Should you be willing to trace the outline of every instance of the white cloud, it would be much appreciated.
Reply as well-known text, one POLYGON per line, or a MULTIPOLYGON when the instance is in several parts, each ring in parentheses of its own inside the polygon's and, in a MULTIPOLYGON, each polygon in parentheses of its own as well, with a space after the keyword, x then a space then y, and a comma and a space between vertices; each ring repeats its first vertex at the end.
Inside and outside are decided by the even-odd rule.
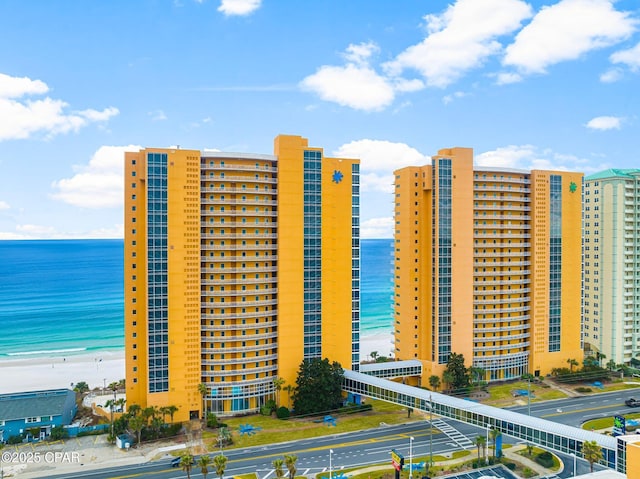
POLYGON ((592 50, 613 45, 629 37, 635 30, 636 21, 630 17, 629 13, 615 10, 612 0, 563 0, 553 5, 543 7, 528 25, 519 32, 513 44, 507 47, 503 64, 517 67, 523 73, 545 73, 548 66, 564 61, 573 60, 592 50))
POLYGON ((612 63, 617 64, 621 63, 626 65, 634 72, 640 70, 640 42, 635 47, 617 52, 611 55, 610 59, 612 63))
POLYGON ((0 211, 2 210, 6 210, 10 209, 10 205, 5 201, 0 201, 0 211))
POLYGON ((439 15, 426 15, 425 19, 428 36, 419 44, 411 46, 393 60, 384 65, 386 71, 392 75, 398 74, 406 69, 414 69, 424 76, 429 86, 445 87, 458 79, 466 72, 481 65, 487 58, 500 52, 502 47, 496 38, 519 29, 522 21, 532 16, 532 10, 528 4, 520 0, 458 0, 439 15))
POLYGON ((496 83, 499 85, 509 84, 516 83, 522 81, 522 77, 520 74, 512 72, 502 72, 497 75, 496 83))
POLYGON ((388 238, 393 238, 394 217, 383 217, 381 218, 372 218, 361 223, 360 230, 361 238, 365 239, 388 238))
POLYGON ((612 116, 599 116, 601 117, 596 117, 590 120, 585 126, 590 129, 601 130, 620 129, 623 118, 612 116))
POLYGON ((167 120, 167 117, 163 110, 159 109, 159 110, 152 111, 147 114, 151 117, 152 121, 160 121, 167 120))
POLYGON ((31 80, 27 78, 18 78, 0 74, 0 141, 12 139, 25 139, 36 133, 43 133, 47 138, 77 130, 93 122, 104 122, 119 112, 117 108, 110 107, 101 111, 89 109, 67 113, 68 104, 63 101, 47 97, 37 100, 26 99, 22 101, 21 96, 39 94, 49 92, 46 84, 39 80, 31 80))
POLYGON ((13 77, 0 73, 0 98, 19 98, 25 95, 42 94, 47 93, 49 90, 48 86, 40 80, 32 80, 26 77, 13 77))
POLYGON ((612 68, 600 75, 600 81, 604 83, 613 83, 621 79, 622 77, 622 72, 620 69, 616 68, 612 68))
POLYGON ((115 225, 110 228, 102 228, 81 232, 59 232, 54 227, 42 225, 26 224, 16 225, 14 232, 4 232, 0 231, 0 240, 23 240, 46 239, 116 239, 124 237, 124 224, 115 225))
POLYGON ((537 169, 540 170, 550 170, 592 172, 599 171, 604 168, 598 165, 588 166, 594 162, 578 157, 572 154, 557 153, 549 149, 540 149, 533 145, 509 145, 475 155, 474 164, 477 166, 511 168, 527 170, 537 169))
POLYGON ((464 98, 467 94, 461 91, 457 91, 449 95, 444 96, 442 100, 445 105, 447 105, 453 101, 455 99, 464 98))
POLYGON ((234 16, 232 15, 242 16, 251 14, 261 6, 261 0, 222 0, 218 10, 226 16, 234 16))
POLYGON ((53 182, 52 187, 56 191, 52 196, 56 199, 75 206, 86 208, 103 208, 118 207, 123 204, 124 184, 123 172, 124 168, 124 151, 139 151, 139 146, 130 145, 128 146, 103 146, 93 155, 88 165, 77 168, 78 172, 73 177, 53 182))
POLYGON ((354 141, 341 146, 333 154, 338 157, 355 158, 360 159, 361 181, 361 192, 374 191, 392 193, 394 180, 393 171, 406 166, 423 165, 429 161, 429 157, 425 156, 415 149, 403 143, 395 143, 383 140, 362 139, 354 141))

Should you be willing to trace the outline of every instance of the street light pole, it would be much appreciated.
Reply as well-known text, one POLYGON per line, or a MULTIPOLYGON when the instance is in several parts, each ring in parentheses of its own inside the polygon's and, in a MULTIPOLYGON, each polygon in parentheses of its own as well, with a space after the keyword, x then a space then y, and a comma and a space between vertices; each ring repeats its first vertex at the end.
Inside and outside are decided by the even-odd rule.
POLYGON ((414 439, 414 437, 410 437, 410 441, 409 460, 409 479, 412 479, 412 443, 414 439))
POLYGON ((573 477, 577 476, 576 475, 576 465, 577 457, 575 453, 570 454, 573 456, 573 477))
POLYGON ((487 424, 486 441, 486 465, 489 465, 489 436, 490 424, 487 424))
POLYGON ((430 453, 429 458, 429 468, 431 468, 433 464, 433 452, 432 448, 433 428, 432 424, 433 408, 432 397, 430 394, 429 399, 430 408, 429 406, 430 413, 430 438, 429 449, 430 453))
POLYGON ((332 455, 333 451, 334 450, 330 449, 329 454, 329 479, 332 479, 332 455))

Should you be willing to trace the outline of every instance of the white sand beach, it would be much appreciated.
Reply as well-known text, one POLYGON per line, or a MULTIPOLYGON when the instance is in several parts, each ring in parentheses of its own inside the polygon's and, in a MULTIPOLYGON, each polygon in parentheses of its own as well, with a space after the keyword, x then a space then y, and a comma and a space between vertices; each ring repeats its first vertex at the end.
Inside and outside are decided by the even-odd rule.
MULTIPOLYGON (((10 359, 0 361, 0 394, 29 391, 63 388, 72 388, 77 382, 84 381, 92 388, 102 388, 110 383, 125 378, 124 351, 109 351, 91 355, 86 354, 52 358, 32 358, 10 359)), ((375 351, 380 356, 393 357, 393 337, 391 333, 378 333, 361 337, 361 360, 370 360, 370 354, 375 351)))
POLYGON ((77 382, 84 381, 92 388, 102 388, 112 382, 119 381, 125 377, 124 350, 121 351, 107 351, 92 355, 71 355, 66 357, 46 358, 32 358, 12 359, 0 361, 0 394, 29 391, 64 388, 72 389, 77 382))

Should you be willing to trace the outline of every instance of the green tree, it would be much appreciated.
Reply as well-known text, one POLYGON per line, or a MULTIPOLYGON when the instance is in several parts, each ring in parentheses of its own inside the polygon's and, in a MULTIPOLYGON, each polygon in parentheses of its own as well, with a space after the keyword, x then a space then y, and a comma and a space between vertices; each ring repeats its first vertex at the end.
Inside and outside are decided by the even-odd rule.
POLYGON ((608 361, 606 365, 609 370, 612 371, 615 369, 617 369, 617 364, 614 362, 616 361, 612 359, 608 361))
POLYGON ((284 462, 289 472, 289 479, 294 479, 295 475, 297 471, 296 465, 297 459, 298 459, 296 455, 285 455, 284 458, 284 462))
POLYGON ((281 479, 284 475, 284 468, 283 470, 284 463, 283 459, 277 458, 279 459, 276 459, 272 462, 274 469, 275 474, 277 479, 281 479))
POLYGON ((372 351, 370 354, 371 359, 375 362, 377 362, 377 357, 378 359, 379 353, 376 351, 372 351))
POLYGON ((596 441, 585 441, 582 446, 582 452, 583 458, 589 462, 590 466, 590 471, 593 472, 593 464, 602 460, 603 459, 603 455, 601 447, 597 443, 596 441))
POLYGON ((330 363, 328 359, 313 358, 315 359, 306 359, 301 363, 296 381, 296 388, 293 397, 294 408, 298 414, 311 414, 331 410, 339 407, 342 397, 342 379, 345 373, 338 362, 330 363))
POLYGON ((88 384, 84 381, 77 382, 73 390, 78 393, 82 394, 88 392, 89 388, 88 384))
POLYGON ((287 403, 288 407, 290 405, 291 401, 291 397, 295 389, 295 388, 293 385, 289 384, 283 388, 287 393, 288 398, 287 403))
POLYGON ((280 406, 280 392, 282 388, 286 381, 282 378, 276 376, 276 377, 273 378, 273 384, 276 390, 276 401, 278 406, 280 406))
POLYGON ((445 370, 443 373, 442 377, 442 381, 447 389, 451 389, 454 381, 454 378, 451 372, 445 370))
POLYGON ((201 383, 198 386, 198 392, 201 394, 203 403, 203 417, 206 421, 207 413, 206 397, 208 393, 208 389, 206 385, 207 384, 201 383))
POLYGON ((141 440, 141 431, 143 427, 147 424, 147 419, 140 414, 130 417, 128 423, 130 428, 135 431, 137 440, 137 444, 140 444, 141 440))
POLYGON ((503 434, 497 429, 494 428, 490 430, 489 435, 491 440, 492 446, 492 454, 493 458, 496 458, 496 448, 497 438, 501 436, 503 434))
POLYGON ((128 408, 128 412, 130 416, 134 417, 136 416, 140 413, 142 409, 140 405, 135 404, 131 404, 128 408))
POLYGON ((165 407, 170 417, 172 424, 174 421, 174 415, 179 409, 180 408, 174 405, 169 405, 165 407))
POLYGON ((221 454, 214 457, 213 462, 216 472, 220 479, 222 479, 226 468, 227 461, 227 457, 221 454))
POLYGON ((207 475, 209 472, 208 466, 211 464, 211 457, 207 455, 201 455, 199 459, 197 465, 200 467, 202 475, 203 475, 204 479, 206 479, 207 475))
POLYGON ((475 439, 475 444, 477 447, 478 457, 478 461, 480 461, 481 457, 481 452, 483 457, 484 457, 484 452, 486 444, 486 438, 482 435, 478 435, 475 439))
POLYGON ((573 367, 578 366, 579 364, 577 360, 573 358, 566 359, 569 366, 571 374, 573 371, 573 367))
POLYGON ((179 464, 183 471, 187 473, 187 478, 190 479, 190 474, 192 470, 193 466, 194 460, 193 456, 190 454, 186 454, 182 456, 182 457, 179 464))
POLYGON ((429 383, 432 389, 432 390, 436 391, 439 389, 440 385, 440 378, 436 375, 431 375, 429 378, 429 383))
POLYGON ((464 363, 465 362, 463 354, 451 353, 449 357, 445 371, 450 373, 452 378, 451 388, 456 390, 468 388, 470 384, 470 377, 469 372, 464 363))

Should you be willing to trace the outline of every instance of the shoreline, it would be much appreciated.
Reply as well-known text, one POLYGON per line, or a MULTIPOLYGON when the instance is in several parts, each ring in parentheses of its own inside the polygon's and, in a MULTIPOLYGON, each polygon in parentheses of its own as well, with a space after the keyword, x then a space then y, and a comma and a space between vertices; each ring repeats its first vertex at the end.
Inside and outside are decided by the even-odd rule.
MULTIPOLYGON (((125 369, 124 348, 116 350, 106 350, 83 352, 62 350, 70 354, 50 356, 21 355, 0 356, 0 394, 57 389, 72 389, 78 382, 83 381, 88 384, 90 389, 101 389, 113 382, 119 381, 125 377, 125 369)), ((385 333, 380 332, 361 337, 360 346, 360 357, 361 361, 369 360, 371 353, 375 351, 380 356, 389 357, 393 355, 392 333, 385 333)))

